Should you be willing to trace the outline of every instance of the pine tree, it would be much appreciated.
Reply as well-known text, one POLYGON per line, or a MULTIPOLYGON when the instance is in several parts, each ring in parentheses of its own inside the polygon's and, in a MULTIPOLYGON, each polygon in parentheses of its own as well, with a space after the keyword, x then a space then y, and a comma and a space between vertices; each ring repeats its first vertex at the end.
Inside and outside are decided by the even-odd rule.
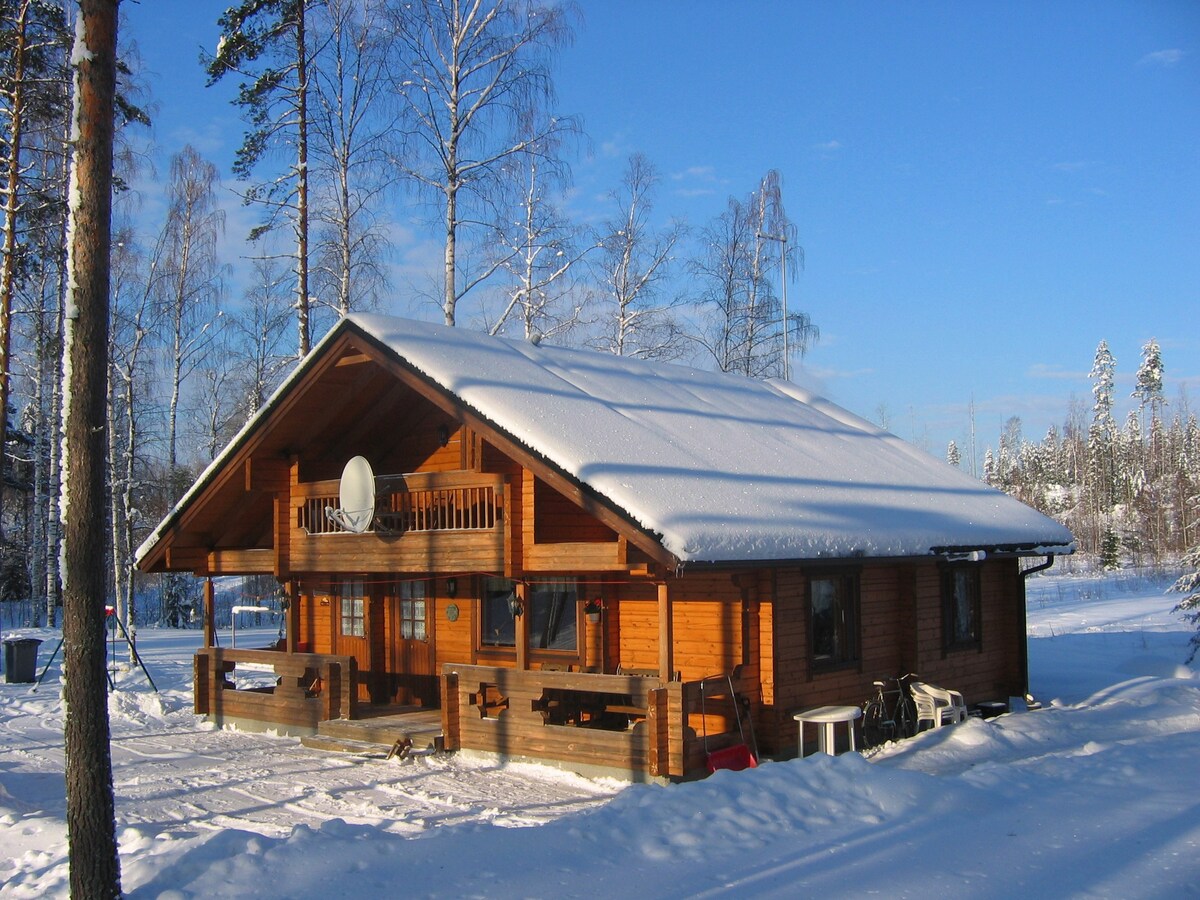
POLYGON ((206 62, 210 86, 232 72, 243 78, 235 103, 242 108, 250 126, 236 155, 233 174, 247 180, 268 153, 281 144, 292 144, 296 158, 284 177, 270 179, 248 188, 243 201, 263 205, 267 211, 265 222, 250 233, 254 241, 286 220, 290 225, 296 244, 296 302, 299 358, 307 354, 311 346, 309 267, 309 221, 308 102, 311 53, 306 32, 306 17, 313 0, 245 0, 225 12, 218 21, 223 34, 215 54, 206 62))
POLYGON ((1100 559, 1102 565, 1105 570, 1114 571, 1120 568, 1120 544, 1119 535, 1110 527, 1105 530, 1102 541, 1100 559))
POLYGON ((1088 497, 1091 513, 1086 543, 1094 549, 1099 543, 1098 537, 1108 525, 1115 500, 1116 476, 1116 425, 1113 417, 1115 372, 1116 362, 1109 349, 1106 341, 1102 340, 1098 346, 1090 376, 1093 380, 1093 418, 1088 434, 1088 497))
POLYGON ((951 440, 948 444, 946 454, 946 460, 951 466, 960 467, 961 463, 961 455, 958 447, 955 441, 951 440))
POLYGON ((105 571, 104 482, 109 275, 116 64, 117 0, 80 0, 75 59, 74 135, 68 265, 71 273, 64 355, 64 605, 63 636, 64 668, 70 675, 64 682, 66 781, 71 897, 115 898, 121 895, 115 822, 104 642, 105 571))

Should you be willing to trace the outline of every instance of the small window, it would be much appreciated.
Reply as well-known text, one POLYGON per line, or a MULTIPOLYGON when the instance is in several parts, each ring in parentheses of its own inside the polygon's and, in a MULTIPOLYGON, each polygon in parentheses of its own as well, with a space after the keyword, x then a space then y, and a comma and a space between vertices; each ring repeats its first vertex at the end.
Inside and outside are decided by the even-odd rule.
POLYGON ((398 584, 398 592, 400 607, 400 635, 402 639, 423 641, 427 640, 426 621, 426 581, 405 581, 398 584))
POLYGON ((351 637, 365 637, 365 616, 364 583, 360 580, 347 580, 342 583, 340 598, 341 618, 341 635, 351 637))
POLYGON ((812 664, 815 669, 841 667, 857 661, 859 653, 859 580, 856 573, 832 573, 810 577, 808 582, 810 647, 812 664))
POLYGON ((976 649, 982 647, 980 570, 979 566, 952 566, 944 569, 942 575, 943 593, 943 641, 945 650, 976 649))

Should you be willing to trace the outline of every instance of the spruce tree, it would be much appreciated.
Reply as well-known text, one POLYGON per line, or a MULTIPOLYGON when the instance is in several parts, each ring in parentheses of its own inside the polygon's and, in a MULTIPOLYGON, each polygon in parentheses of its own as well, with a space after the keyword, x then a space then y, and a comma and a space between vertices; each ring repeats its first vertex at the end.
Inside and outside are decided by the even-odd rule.
POLYGON ((1190 665, 1200 651, 1200 541, 1190 549, 1184 560, 1185 564, 1190 571, 1178 579, 1171 590, 1188 595, 1175 606, 1174 611, 1181 613, 1187 621, 1197 626, 1197 630, 1190 639, 1191 650, 1187 660, 1190 665))

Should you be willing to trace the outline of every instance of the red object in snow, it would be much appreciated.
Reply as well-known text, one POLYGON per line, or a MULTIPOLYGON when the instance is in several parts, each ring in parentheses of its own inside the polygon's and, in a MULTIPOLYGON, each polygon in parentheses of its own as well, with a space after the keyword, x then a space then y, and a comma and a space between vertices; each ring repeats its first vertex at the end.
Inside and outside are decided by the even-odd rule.
POLYGON ((755 756, 748 745, 744 743, 709 752, 707 756, 707 769, 710 774, 719 769, 725 769, 736 771, 757 767, 757 761, 755 756))

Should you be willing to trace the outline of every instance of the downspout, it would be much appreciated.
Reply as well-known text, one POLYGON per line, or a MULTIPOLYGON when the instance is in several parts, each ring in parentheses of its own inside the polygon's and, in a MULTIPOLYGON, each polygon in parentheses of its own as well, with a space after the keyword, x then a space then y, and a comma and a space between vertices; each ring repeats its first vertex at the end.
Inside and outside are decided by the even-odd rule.
POLYGON ((1029 709, 1038 709, 1041 705, 1029 691, 1028 641, 1026 579, 1031 575, 1051 568, 1055 559, 1055 554, 1049 553, 1045 562, 1032 567, 1021 572, 1021 593, 1022 625, 1023 633, 1020 648, 1024 698, 1029 709))

